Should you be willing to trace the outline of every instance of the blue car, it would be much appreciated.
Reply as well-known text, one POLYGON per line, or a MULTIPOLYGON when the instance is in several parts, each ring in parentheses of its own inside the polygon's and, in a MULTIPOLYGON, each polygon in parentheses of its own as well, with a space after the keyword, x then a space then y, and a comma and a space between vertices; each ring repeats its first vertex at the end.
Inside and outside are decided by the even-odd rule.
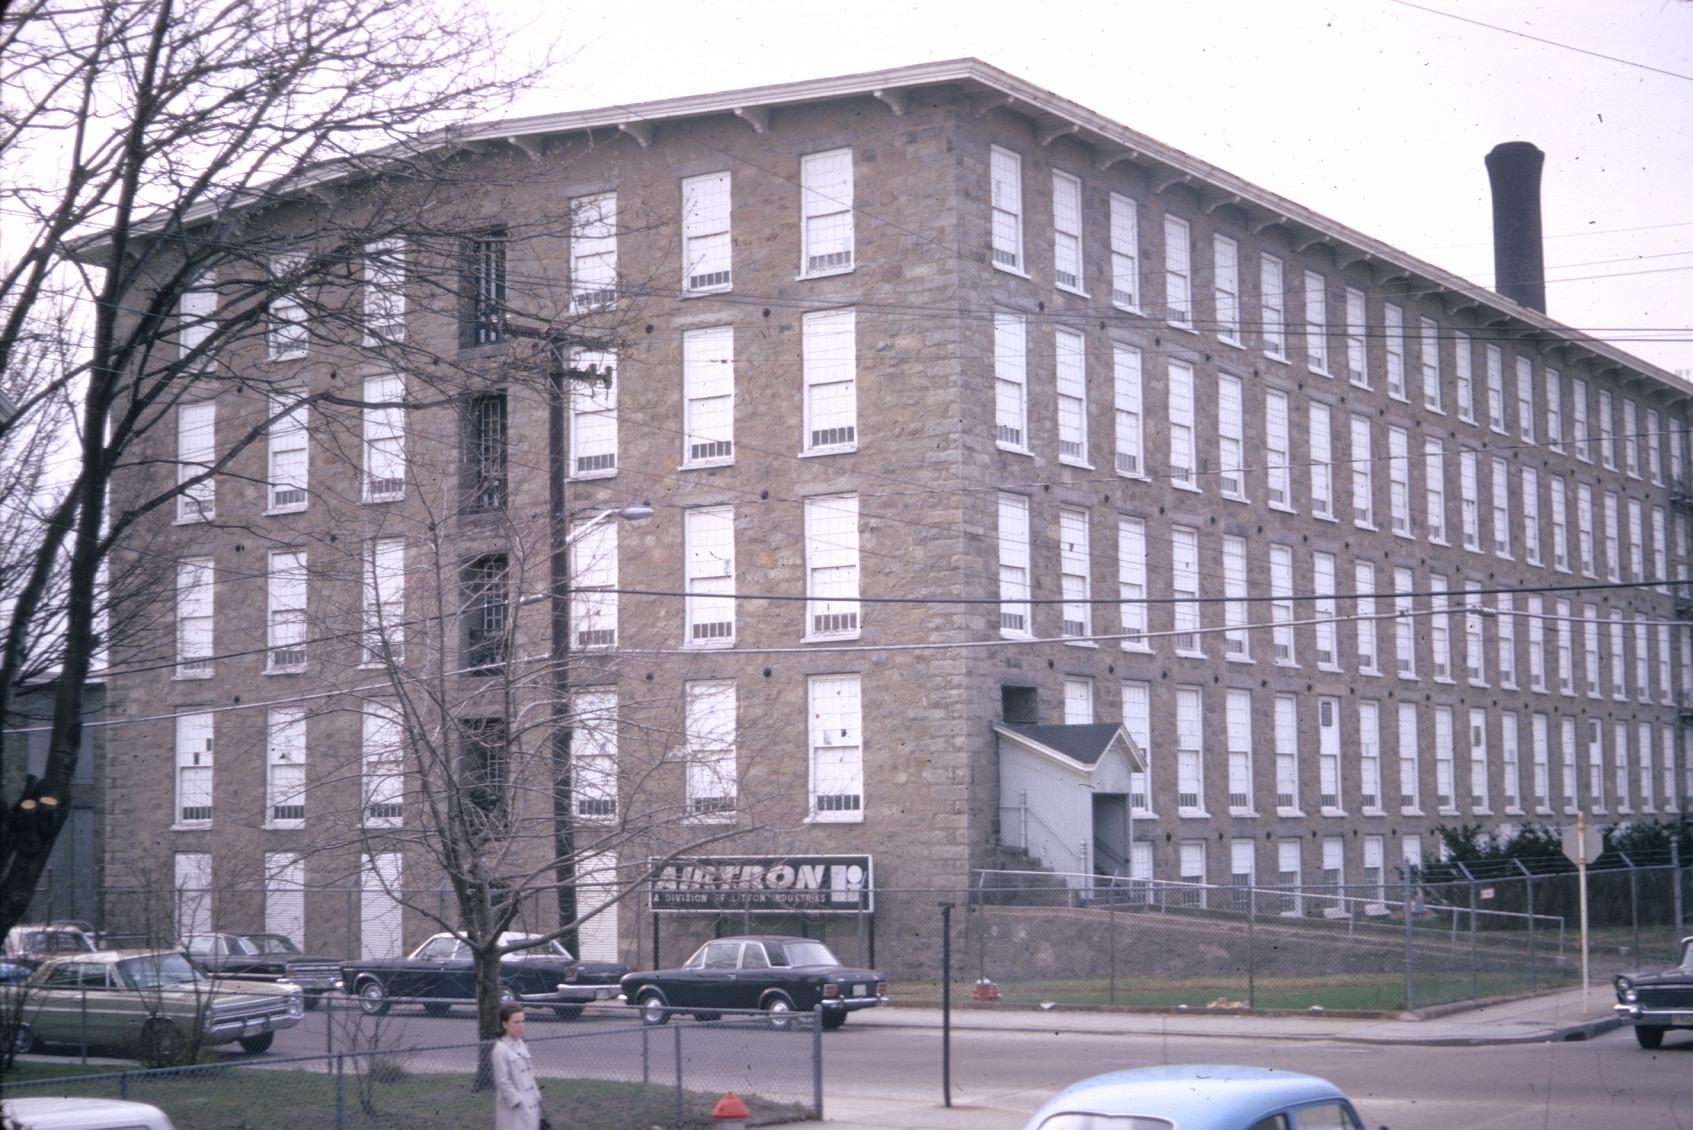
POLYGON ((1328 1081, 1313 1076, 1261 1067, 1224 1065, 1174 1065, 1123 1070, 1094 1076, 1066 1087, 1035 1112, 1023 1130, 1363 1130, 1363 1123, 1343 1093, 1328 1081))

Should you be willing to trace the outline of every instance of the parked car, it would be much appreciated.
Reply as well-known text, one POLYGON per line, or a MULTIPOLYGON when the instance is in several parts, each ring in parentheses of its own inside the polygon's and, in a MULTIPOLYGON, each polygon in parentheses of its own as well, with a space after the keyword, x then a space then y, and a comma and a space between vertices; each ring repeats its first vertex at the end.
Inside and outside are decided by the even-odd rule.
POLYGON ((187 935, 178 943, 186 953, 215 976, 276 982, 284 980, 301 988, 304 994, 304 1005, 308 1010, 316 1008, 324 994, 342 988, 339 958, 306 954, 288 937, 278 934, 196 933, 187 935))
MULTIPOLYGON (((384 1015, 392 1003, 418 1003, 429 1016, 445 1016, 454 1003, 471 1003, 475 997, 474 962, 468 945, 452 933, 437 933, 425 941, 407 957, 342 963, 341 978, 346 991, 356 997, 366 1015, 384 1015)), ((500 945, 522 947, 501 957, 502 1000, 552 1006, 560 1020, 575 1020, 588 1003, 615 998, 626 964, 578 960, 556 941, 545 941, 538 935, 509 932, 500 936, 500 945)))
POLYGON ((271 1047, 275 1032, 298 1024, 304 1012, 301 989, 283 984, 210 978, 178 951, 100 951, 56 958, 41 965, 25 983, 0 986, 6 1014, 19 1016, 12 1034, 14 1050, 24 1053, 44 1044, 81 1045, 138 1053, 146 1062, 175 1063, 193 1044, 196 1030, 200 1046, 239 1043, 243 1050, 254 1055, 271 1047))
POLYGON ((1693 1029, 1693 936, 1682 938, 1680 964, 1662 972, 1615 976, 1612 981, 1618 1001, 1613 1010, 1624 1022, 1632 1025, 1637 1042, 1642 1048, 1655 1049, 1661 1046, 1666 1032, 1673 1029, 1693 1029))
POLYGON ((15 926, 8 931, 4 940, 4 956, 8 961, 33 967, 50 958, 64 954, 94 952, 97 948, 94 938, 79 925, 67 923, 46 923, 15 926))
POLYGON ((1362 1121, 1346 1097, 1334 1084, 1314 1076, 1254 1066, 1214 1065, 1170 1065, 1116 1071, 1090 1077, 1067 1086, 1042 1105, 1024 1125, 1024 1130, 1095 1130, 1109 1125, 1114 1130, 1362 1130, 1362 1121))
POLYGON ((0 1104, 0 1121, 10 1130, 151 1130, 175 1130, 167 1115, 156 1106, 133 1101, 93 1098, 33 1096, 9 1099, 0 1104))
POLYGON ((693 1012, 698 1019, 714 1019, 720 1010, 757 1009, 772 1013, 772 1024, 782 1024, 782 1013, 809 1012, 821 1005, 823 1028, 834 1029, 845 1023, 849 1013, 888 1002, 886 977, 873 970, 845 967, 821 941, 789 936, 748 936, 717 939, 700 947, 680 969, 632 972, 622 977, 622 1000, 638 1008, 644 1024, 665 1024, 672 1010, 693 1012))

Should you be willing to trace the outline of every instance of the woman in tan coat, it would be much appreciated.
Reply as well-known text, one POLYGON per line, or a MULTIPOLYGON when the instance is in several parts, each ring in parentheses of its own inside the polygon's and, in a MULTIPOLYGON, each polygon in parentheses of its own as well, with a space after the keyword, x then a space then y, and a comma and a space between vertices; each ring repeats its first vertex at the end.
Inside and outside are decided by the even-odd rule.
POLYGON ((525 1018, 521 1006, 515 1003, 501 1005, 499 1016, 503 1036, 494 1042, 492 1050, 492 1066, 496 1091, 495 1130, 540 1130, 542 1121, 540 1093, 534 1074, 529 1050, 523 1040, 525 1018))

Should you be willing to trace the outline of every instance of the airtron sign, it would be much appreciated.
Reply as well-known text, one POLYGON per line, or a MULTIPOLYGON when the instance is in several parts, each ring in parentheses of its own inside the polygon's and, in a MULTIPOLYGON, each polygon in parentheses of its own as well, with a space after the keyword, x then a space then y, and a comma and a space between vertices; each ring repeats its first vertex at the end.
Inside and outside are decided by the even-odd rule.
POLYGON ((872 857, 868 855, 812 856, 723 856, 675 858, 659 867, 650 883, 651 910, 673 912, 810 913, 853 913, 873 910, 872 857))

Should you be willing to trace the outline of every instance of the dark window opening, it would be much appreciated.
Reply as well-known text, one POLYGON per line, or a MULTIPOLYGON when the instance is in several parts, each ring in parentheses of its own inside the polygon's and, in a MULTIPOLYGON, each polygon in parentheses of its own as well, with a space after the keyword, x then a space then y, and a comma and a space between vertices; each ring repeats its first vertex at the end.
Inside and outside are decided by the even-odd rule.
POLYGON ((463 314, 461 320, 461 345, 468 347, 501 341, 505 337, 507 289, 506 261, 507 235, 502 229, 485 233, 466 241, 464 248, 463 314))
POLYGON ((464 666, 469 673, 490 673, 504 666, 508 651, 509 607, 509 572, 506 554, 487 554, 471 560, 464 567, 462 579, 463 602, 462 609, 464 666))
POLYGON ((461 719, 459 725, 461 734, 460 793, 471 808, 487 816, 495 816, 504 812, 509 762, 505 721, 498 717, 461 719))
POLYGON ((1033 687, 1008 685, 1002 685, 1001 690, 1003 722, 1010 724, 1038 724, 1038 713, 1037 689, 1033 687))
POLYGON ((473 397, 466 405, 464 419, 462 483, 466 511, 491 511, 504 509, 507 503, 507 398, 503 391, 473 397))

